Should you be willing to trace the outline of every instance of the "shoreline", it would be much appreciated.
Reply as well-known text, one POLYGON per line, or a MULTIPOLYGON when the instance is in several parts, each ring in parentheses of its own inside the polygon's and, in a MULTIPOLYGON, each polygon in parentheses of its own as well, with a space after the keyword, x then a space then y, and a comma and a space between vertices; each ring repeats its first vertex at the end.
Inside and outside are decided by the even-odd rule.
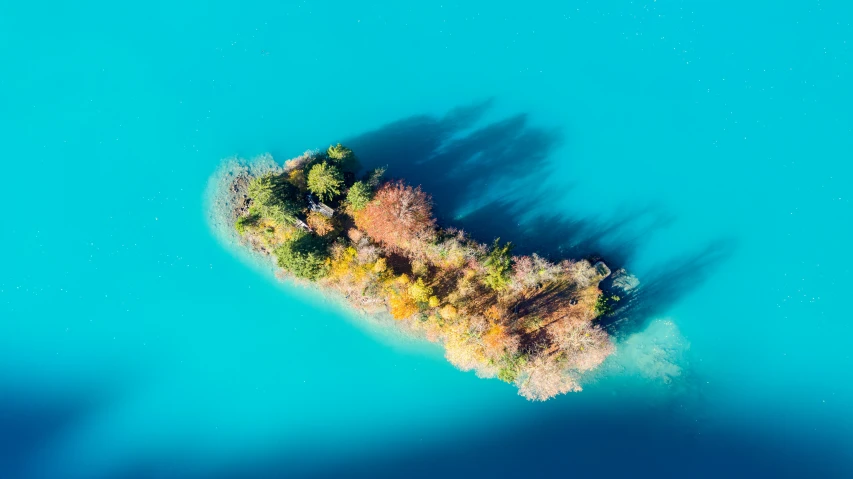
POLYGON ((614 275, 603 261, 567 260, 554 264, 538 256, 512 256, 510 243, 480 244, 456 228, 439 226, 431 213, 430 195, 401 181, 381 181, 382 171, 372 171, 356 182, 357 160, 350 150, 338 144, 325 152, 309 151, 279 166, 269 154, 247 161, 234 158, 225 160, 210 180, 207 191, 211 226, 219 238, 263 264, 271 264, 275 277, 314 289, 358 316, 369 319, 373 335, 387 328, 408 342, 426 340, 442 346, 447 360, 463 371, 473 370, 482 378, 496 377, 519 388, 519 394, 531 400, 542 400, 580 389, 581 376, 598 368, 615 350, 614 340, 596 324, 599 318, 612 310, 612 300, 598 289, 599 282, 614 275))

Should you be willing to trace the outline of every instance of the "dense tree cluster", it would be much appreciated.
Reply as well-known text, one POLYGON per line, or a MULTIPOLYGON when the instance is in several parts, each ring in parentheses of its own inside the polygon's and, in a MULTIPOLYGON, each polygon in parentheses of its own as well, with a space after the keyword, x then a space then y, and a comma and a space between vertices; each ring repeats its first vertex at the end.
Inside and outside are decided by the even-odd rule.
POLYGON ((300 231, 295 231, 294 235, 276 247, 274 253, 277 259, 278 265, 298 277, 316 281, 327 274, 328 268, 326 245, 319 237, 300 231))
POLYGON ((251 212, 253 216, 264 217, 281 224, 293 224, 296 220, 296 216, 302 208, 297 188, 280 175, 270 173, 252 180, 249 185, 248 192, 253 201, 251 212))
POLYGON ((444 345, 447 359, 459 368, 514 384, 522 395, 535 401, 580 389, 580 375, 599 366, 614 349, 609 336, 594 323, 596 318, 611 311, 614 297, 604 298, 597 284, 610 272, 605 266, 584 260, 553 263, 537 255, 513 256, 512 245, 495 240, 491 247, 475 241, 460 230, 438 227, 433 216, 430 195, 401 181, 381 182, 382 170, 370 172, 359 182, 354 176, 357 163, 351 150, 338 144, 321 153, 288 162, 282 171, 251 179, 248 190, 251 207, 235 221, 235 228, 249 244, 276 257, 279 267, 296 277, 306 279, 340 292, 354 305, 369 312, 386 311, 406 327, 444 345), (306 199, 311 192, 336 209, 332 218, 308 207, 306 199))

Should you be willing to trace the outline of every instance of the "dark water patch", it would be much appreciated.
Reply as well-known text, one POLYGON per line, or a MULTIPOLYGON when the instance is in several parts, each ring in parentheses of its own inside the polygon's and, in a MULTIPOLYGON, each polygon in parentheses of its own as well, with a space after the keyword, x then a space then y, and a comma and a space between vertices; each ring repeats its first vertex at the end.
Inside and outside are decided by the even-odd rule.
POLYGON ((745 430, 720 430, 703 435, 671 420, 670 411, 640 411, 629 409, 585 417, 577 416, 558 418, 553 415, 512 431, 468 443, 455 443, 414 455, 347 466, 312 477, 488 477, 524 477, 534 474, 549 474, 618 477, 843 477, 843 470, 849 472, 849 465, 844 464, 843 453, 831 445, 811 445, 795 444, 745 430))
POLYGON ((837 443, 829 441, 806 443, 777 435, 766 429, 706 426, 701 428, 688 419, 672 413, 674 405, 646 407, 621 402, 607 402, 613 407, 587 411, 552 410, 519 426, 474 437, 449 437, 438 445, 407 448, 391 445, 383 453, 352 461, 327 465, 319 470, 303 470, 291 463, 256 464, 215 476, 221 479, 244 477, 381 478, 529 477, 543 475, 563 477, 847 477, 852 472, 849 454, 837 443))
POLYGON ((33 468, 47 466, 38 462, 38 458, 46 452, 45 448, 67 431, 86 418, 91 412, 96 410, 98 405, 92 400, 67 396, 59 397, 49 397, 39 394, 0 389, 0 477, 6 478, 31 477, 33 468))

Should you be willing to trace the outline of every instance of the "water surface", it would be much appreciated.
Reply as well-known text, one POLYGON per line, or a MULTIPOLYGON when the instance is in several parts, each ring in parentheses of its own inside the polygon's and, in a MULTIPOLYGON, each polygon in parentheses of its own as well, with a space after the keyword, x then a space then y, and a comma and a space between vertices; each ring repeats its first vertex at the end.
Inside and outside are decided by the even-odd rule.
POLYGON ((853 125, 851 89, 851 8, 846 2, 655 2, 458 2, 416 6, 398 2, 182 2, 115 3, 8 2, 0 6, 0 128, 5 157, 3 252, 0 276, 0 477, 136 477, 425 476, 560 474, 850 476, 853 433, 849 296, 853 125), (598 253, 638 274, 650 293, 643 311, 620 335, 620 354, 582 392, 539 404, 520 399, 510 386, 453 370, 437 349, 378 334, 338 306, 308 290, 279 283, 218 243, 205 218, 204 189, 221 158, 271 153, 280 160, 338 141, 347 141, 367 164, 380 164, 434 192, 441 219, 461 224, 486 242, 497 235, 551 255, 598 253))

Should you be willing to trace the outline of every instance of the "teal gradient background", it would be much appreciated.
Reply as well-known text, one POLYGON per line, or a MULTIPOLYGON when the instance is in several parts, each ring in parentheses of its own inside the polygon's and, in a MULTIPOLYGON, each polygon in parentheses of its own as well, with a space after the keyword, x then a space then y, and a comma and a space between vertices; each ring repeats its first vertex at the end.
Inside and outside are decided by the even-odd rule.
POLYGON ((456 477, 602 474, 667 477, 752 475, 838 477, 853 475, 853 390, 850 313, 853 159, 853 5, 844 1, 623 1, 598 2, 141 2, 0 2, 0 121, 4 207, 0 278, 0 477, 456 477), (437 349, 383 332, 312 291, 279 282, 218 243, 206 219, 204 191, 221 158, 271 153, 280 161, 339 140, 350 143, 366 164, 389 164, 389 171, 433 190, 441 219, 465 226, 486 242, 499 234, 527 250, 600 255, 633 271, 652 291, 637 323, 619 337, 620 354, 581 393, 529 404, 508 385, 454 370, 437 349))

